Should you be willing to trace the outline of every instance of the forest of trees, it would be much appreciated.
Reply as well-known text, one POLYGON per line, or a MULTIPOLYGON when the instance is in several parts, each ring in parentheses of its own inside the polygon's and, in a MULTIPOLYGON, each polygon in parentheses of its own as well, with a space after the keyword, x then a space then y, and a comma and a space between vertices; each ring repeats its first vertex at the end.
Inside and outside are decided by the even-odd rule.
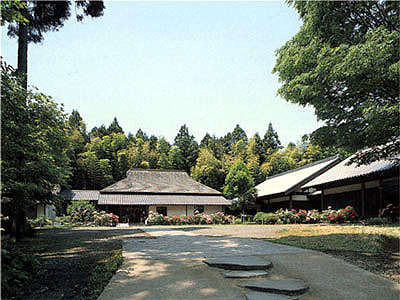
POLYGON ((257 132, 253 137, 248 137, 244 130, 238 125, 232 131, 221 137, 212 136, 207 133, 198 144, 186 125, 181 126, 172 144, 163 137, 150 136, 140 129, 134 134, 126 134, 115 117, 109 126, 102 125, 88 131, 84 121, 78 111, 74 110, 67 121, 69 144, 67 152, 72 170, 72 174, 69 181, 69 187, 73 189, 101 189, 112 183, 125 177, 127 170, 133 168, 156 169, 172 169, 185 171, 194 179, 224 193, 229 198, 234 198, 244 193, 236 183, 239 176, 245 177, 247 189, 250 189, 270 176, 319 160, 337 153, 335 149, 323 149, 318 146, 310 144, 306 135, 297 145, 291 143, 285 148, 281 146, 278 134, 274 129, 271 123, 266 127, 262 138, 257 132))

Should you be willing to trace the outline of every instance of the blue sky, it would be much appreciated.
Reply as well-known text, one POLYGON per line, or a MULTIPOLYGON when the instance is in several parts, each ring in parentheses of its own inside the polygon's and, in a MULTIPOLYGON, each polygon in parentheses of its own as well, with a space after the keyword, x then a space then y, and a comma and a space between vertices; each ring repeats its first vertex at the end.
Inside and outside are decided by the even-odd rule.
MULTIPOLYGON (((206 132, 221 136, 232 130, 238 123, 251 137, 256 131, 263 135, 271 121, 283 144, 299 141, 302 135, 311 132, 320 126, 311 107, 305 108, 288 103, 276 95, 280 85, 277 75, 271 73, 276 60, 275 51, 297 32, 301 23, 295 10, 281 2, 107 2, 103 18, 87 19, 78 24, 73 16, 58 32, 46 32, 43 44, 29 44, 29 84, 36 86, 41 91, 53 97, 56 102, 63 103, 67 113, 77 108, 89 129, 102 124, 108 126, 115 116, 125 131, 135 133, 140 127, 148 134, 162 135, 172 142, 181 125, 185 124, 199 142, 206 132)), ((6 37, 6 29, 2 29, 2 55, 7 63, 16 66, 17 40, 6 37)))

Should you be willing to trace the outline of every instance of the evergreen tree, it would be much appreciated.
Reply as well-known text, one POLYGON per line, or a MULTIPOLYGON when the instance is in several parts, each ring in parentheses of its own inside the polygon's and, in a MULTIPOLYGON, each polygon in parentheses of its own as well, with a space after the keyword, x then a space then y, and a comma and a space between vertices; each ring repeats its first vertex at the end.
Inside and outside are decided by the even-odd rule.
POLYGON ((277 133, 273 128, 271 121, 268 126, 268 128, 265 134, 263 139, 264 153, 264 161, 273 153, 281 148, 281 143, 277 133))
POLYGON ((115 133, 124 133, 122 127, 119 125, 116 117, 114 117, 113 121, 110 125, 107 130, 108 134, 115 133))
POLYGON ((183 168, 189 175, 191 167, 195 165, 198 154, 198 145, 195 140, 194 136, 190 135, 187 126, 183 125, 180 129, 174 141, 175 141, 174 145, 176 145, 180 151, 183 162, 183 168))
POLYGON ((244 130, 237 124, 232 133, 232 143, 235 144, 236 144, 241 140, 246 143, 247 143, 247 136, 244 130))
POLYGON ((147 141, 148 139, 148 137, 146 133, 139 128, 138 131, 137 131, 135 136, 136 140, 139 139, 141 139, 143 141, 147 141))
MULTIPOLYGON (((9 22, 8 31, 9 37, 18 37, 18 63, 17 70, 23 77, 23 86, 27 89, 28 47, 28 42, 39 43, 43 41, 43 33, 50 31, 56 31, 63 26, 65 21, 70 17, 71 1, 22 1, 26 5, 17 9, 24 18, 28 20, 26 23, 18 22, 18 19, 13 19, 5 20, 9 22)), ((82 10, 77 15, 78 21, 82 21, 84 16, 98 17, 103 15, 104 6, 103 1, 94 1, 84 0, 82 1, 75 1, 75 11, 82 10)), ((2 1, 2 8, 4 1, 2 1)))

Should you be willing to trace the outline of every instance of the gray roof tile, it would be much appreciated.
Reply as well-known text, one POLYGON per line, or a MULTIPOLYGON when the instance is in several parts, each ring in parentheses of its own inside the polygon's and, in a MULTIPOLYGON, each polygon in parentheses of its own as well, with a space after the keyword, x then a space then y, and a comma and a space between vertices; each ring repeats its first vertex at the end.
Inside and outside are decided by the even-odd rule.
POLYGON ((95 190, 72 190, 70 194, 70 199, 73 200, 98 200, 99 198, 99 191, 95 190))
POLYGON ((231 201, 225 199, 224 197, 216 195, 171 195, 149 194, 100 194, 98 204, 101 205, 230 205, 231 201))
POLYGON ((301 188, 307 188, 343 180, 360 177, 380 172, 394 168, 399 166, 391 160, 384 160, 376 161, 368 165, 364 165, 358 166, 355 163, 348 165, 347 164, 353 156, 351 156, 338 164, 326 172, 307 183, 301 188))
POLYGON ((209 187, 197 182, 190 178, 186 172, 178 171, 143 170, 129 170, 127 173, 127 177, 101 190, 101 192, 124 193, 128 192, 131 193, 165 193, 188 194, 208 194, 221 195, 221 193, 209 187))

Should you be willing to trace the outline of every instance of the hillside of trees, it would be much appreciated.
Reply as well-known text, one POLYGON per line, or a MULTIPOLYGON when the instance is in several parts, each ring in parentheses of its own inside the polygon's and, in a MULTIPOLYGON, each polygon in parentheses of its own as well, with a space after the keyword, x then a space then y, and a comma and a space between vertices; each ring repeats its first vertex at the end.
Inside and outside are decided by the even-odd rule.
POLYGON ((245 131, 238 125, 230 132, 221 137, 212 136, 207 133, 198 144, 186 125, 182 125, 172 144, 163 137, 149 136, 140 128, 135 134, 130 133, 126 134, 115 118, 109 126, 102 125, 88 131, 84 121, 78 111, 74 110, 67 121, 69 144, 67 154, 70 160, 72 174, 69 181, 70 189, 101 189, 125 177, 127 170, 132 168, 184 170, 194 179, 222 192, 229 198, 239 197, 240 191, 235 183, 241 175, 246 182, 246 186, 250 188, 263 181, 267 177, 337 154, 337 149, 324 149, 310 143, 306 135, 297 145, 290 143, 286 148, 282 147, 278 134, 274 129, 271 123, 266 127, 262 136, 257 133, 253 137, 248 137, 245 131))

